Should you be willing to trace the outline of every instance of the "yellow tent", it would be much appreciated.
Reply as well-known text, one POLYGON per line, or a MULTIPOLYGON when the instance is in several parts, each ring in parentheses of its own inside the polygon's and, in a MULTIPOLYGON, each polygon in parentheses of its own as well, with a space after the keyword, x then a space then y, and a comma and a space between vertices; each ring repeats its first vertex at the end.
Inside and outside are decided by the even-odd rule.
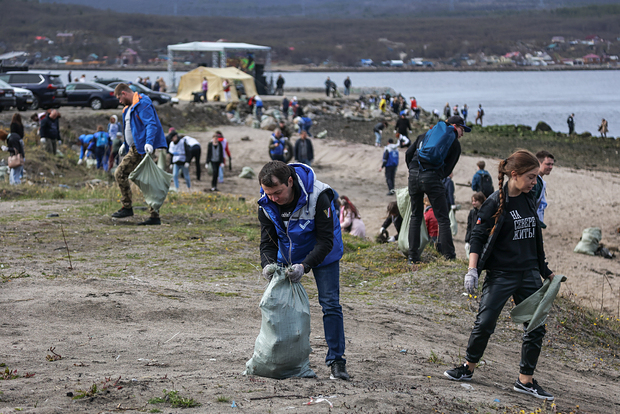
POLYGON ((237 91, 233 82, 237 80, 243 82, 246 96, 252 96, 257 94, 253 77, 234 67, 220 68, 209 68, 201 66, 193 70, 182 76, 178 87, 177 96, 179 100, 193 101, 193 97, 192 92, 202 92, 202 81, 206 76, 208 83, 208 90, 207 97, 209 101, 213 101, 216 95, 220 97, 220 101, 225 101, 226 99, 223 89, 223 82, 226 78, 230 83, 231 100, 234 102, 239 101, 237 91))

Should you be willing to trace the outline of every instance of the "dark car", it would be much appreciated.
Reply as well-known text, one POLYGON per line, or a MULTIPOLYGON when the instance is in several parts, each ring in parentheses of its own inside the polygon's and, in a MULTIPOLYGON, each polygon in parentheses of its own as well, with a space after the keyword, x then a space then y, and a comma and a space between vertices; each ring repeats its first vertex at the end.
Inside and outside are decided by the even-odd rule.
POLYGON ((69 106, 80 106, 84 107, 89 106, 94 110, 118 107, 119 103, 118 99, 114 95, 114 90, 108 86, 96 83, 78 82, 67 84, 66 89, 67 101, 64 105, 69 106))
POLYGON ((8 109, 13 106, 16 106, 16 99, 14 95, 14 89, 8 84, 4 82, 0 81, 0 111, 5 110, 3 109, 8 109))
POLYGON ((65 88, 60 78, 60 75, 55 75, 50 73, 40 72, 17 72, 0 73, 0 79, 8 83, 12 86, 18 87, 30 90, 34 96, 30 109, 34 110, 40 108, 59 107, 66 102, 65 88))
MULTIPOLYGON (((173 104, 178 103, 178 99, 172 97, 168 94, 154 91, 140 84, 126 81, 118 80, 112 80, 107 85, 113 89, 119 84, 124 83, 128 84, 131 89, 135 92, 146 95, 152 100, 154 107, 160 104, 171 103, 173 104)), ((106 82, 110 80, 98 80, 99 83, 106 82)))

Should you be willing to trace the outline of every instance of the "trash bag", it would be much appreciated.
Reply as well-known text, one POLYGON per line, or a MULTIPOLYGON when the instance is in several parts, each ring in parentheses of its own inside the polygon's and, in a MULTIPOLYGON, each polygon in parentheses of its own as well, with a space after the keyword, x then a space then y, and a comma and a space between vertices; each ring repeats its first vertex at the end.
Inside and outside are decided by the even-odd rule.
POLYGON ((164 149, 160 149, 158 158, 157 165, 161 170, 166 171, 167 164, 166 159, 166 152, 164 149))
POLYGON ((293 377, 307 378, 316 376, 309 364, 309 355, 312 351, 310 344, 310 317, 309 300, 306 292, 301 283, 292 283, 285 275, 284 269, 274 264, 270 264, 277 267, 272 279, 264 293, 259 305, 261 310, 262 316, 261 330, 256 340, 253 356, 246 364, 244 375, 255 375, 278 379, 293 377))
POLYGON ((246 166, 245 168, 244 166, 238 177, 241 178, 246 178, 251 179, 255 177, 255 173, 253 169, 250 167, 246 166))
POLYGON ((553 281, 545 280, 541 288, 512 309, 510 313, 512 322, 517 323, 529 323, 525 333, 528 333, 542 325, 545 322, 554 300, 560 288, 560 283, 567 280, 566 276, 562 275, 555 275, 553 281))
POLYGON ((458 224, 456 220, 455 211, 454 209, 450 209, 449 215, 450 225, 451 232, 453 237, 457 235, 458 229, 458 224))
MULTIPOLYGON (((408 188, 401 188, 396 191, 397 205, 403 219, 401 230, 398 240, 398 248, 403 254, 408 255, 409 245, 408 235, 411 216, 411 203, 408 188)), ((430 240, 424 218, 421 222, 419 256, 428 244, 430 240)))
POLYGON ((600 228, 596 227, 588 228, 583 230, 581 239, 577 245, 574 250, 575 253, 581 253, 590 255, 594 255, 599 246, 599 243, 602 237, 602 232, 600 228))
POLYGON ((158 168, 150 155, 145 155, 143 159, 137 167, 130 173, 129 177, 141 190, 147 204, 157 212, 164 202, 169 190, 172 175, 158 168))

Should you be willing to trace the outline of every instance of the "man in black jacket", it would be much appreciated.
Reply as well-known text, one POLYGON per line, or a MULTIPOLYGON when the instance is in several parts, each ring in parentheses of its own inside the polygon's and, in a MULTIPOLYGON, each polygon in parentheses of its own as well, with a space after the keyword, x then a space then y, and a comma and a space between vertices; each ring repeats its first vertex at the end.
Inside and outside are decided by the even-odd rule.
POLYGON ((409 169, 409 184, 408 184, 412 210, 409 231, 409 245, 408 262, 413 265, 420 261, 419 247, 420 243, 420 231, 424 210, 424 194, 428 196, 430 202, 437 220, 439 229, 439 241, 436 249, 447 258, 453 260, 456 256, 450 227, 449 208, 446 197, 446 190, 441 181, 450 175, 459 159, 461 152, 460 138, 464 132, 470 132, 471 128, 465 126, 463 119, 459 116, 451 116, 446 122, 456 135, 441 166, 435 166, 418 157, 418 151, 426 134, 420 135, 412 146, 406 151, 406 163, 409 169))
POLYGON ((40 129, 41 143, 46 146, 46 151, 53 155, 56 155, 57 149, 57 145, 60 145, 62 142, 60 137, 59 124, 59 120, 60 116, 58 110, 52 110, 49 114, 42 119, 40 129))
POLYGON ((306 130, 301 130, 300 135, 300 139, 297 140, 295 144, 294 151, 295 160, 306 165, 311 166, 314 157, 313 152, 313 146, 311 141, 308 137, 306 130))

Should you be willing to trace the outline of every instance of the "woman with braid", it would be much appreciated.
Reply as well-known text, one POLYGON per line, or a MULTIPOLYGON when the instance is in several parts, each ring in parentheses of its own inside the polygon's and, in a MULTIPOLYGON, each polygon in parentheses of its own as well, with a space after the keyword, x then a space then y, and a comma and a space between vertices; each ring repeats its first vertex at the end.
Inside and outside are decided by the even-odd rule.
MULTIPOLYGON (((477 318, 467 346, 466 361, 463 365, 444 372, 445 376, 452 380, 471 381, 476 365, 482 357, 489 339, 495 328, 497 320, 507 300, 512 296, 516 306, 543 286, 540 278, 552 279, 554 275, 547 265, 543 248, 542 234, 532 189, 536 183, 539 170, 539 160, 529 151, 519 150, 498 164, 499 189, 489 196, 480 209, 470 240, 469 268, 464 281, 465 288, 471 296, 475 294, 478 284, 478 274, 483 270, 487 271, 483 286, 477 318), (504 181, 506 175, 509 181, 504 181)), ((519 376, 514 385, 513 390, 542 399, 553 400, 553 396, 547 392, 532 378, 541 350, 545 329, 543 325, 523 335, 519 376)))

